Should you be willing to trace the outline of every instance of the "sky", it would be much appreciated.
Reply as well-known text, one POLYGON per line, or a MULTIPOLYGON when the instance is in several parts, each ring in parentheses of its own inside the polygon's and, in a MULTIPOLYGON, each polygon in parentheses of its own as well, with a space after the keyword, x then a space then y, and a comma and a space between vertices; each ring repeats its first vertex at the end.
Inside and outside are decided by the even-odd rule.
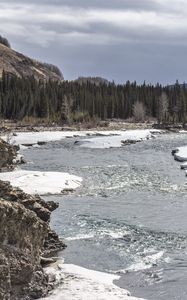
POLYGON ((128 80, 140 82, 152 83, 173 84, 177 79, 181 82, 187 81, 187 0, 77 0, 0 0, 0 35, 7 37, 13 48, 24 54, 44 62, 52 63, 58 66, 67 80, 71 80, 81 76, 100 76, 118 83, 124 83, 128 80))

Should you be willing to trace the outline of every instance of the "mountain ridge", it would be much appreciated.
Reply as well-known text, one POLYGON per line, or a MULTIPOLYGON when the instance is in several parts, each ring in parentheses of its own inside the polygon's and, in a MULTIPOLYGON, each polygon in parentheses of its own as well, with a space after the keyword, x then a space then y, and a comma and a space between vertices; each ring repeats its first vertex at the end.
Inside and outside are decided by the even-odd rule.
POLYGON ((55 66, 51 64, 43 63, 37 61, 14 50, 1 43, 0 44, 0 77, 2 77, 3 71, 14 76, 16 76, 20 78, 28 78, 33 76, 36 80, 41 80, 46 81, 50 80, 55 81, 61 81, 65 80, 60 70, 55 66))

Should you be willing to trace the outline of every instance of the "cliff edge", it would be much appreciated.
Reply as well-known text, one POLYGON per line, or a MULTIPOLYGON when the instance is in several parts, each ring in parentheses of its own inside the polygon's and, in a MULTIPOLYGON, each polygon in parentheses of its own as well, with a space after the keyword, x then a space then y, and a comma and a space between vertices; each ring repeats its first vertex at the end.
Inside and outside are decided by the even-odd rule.
POLYGON ((36 80, 42 80, 46 81, 50 80, 55 81, 63 81, 64 79, 62 74, 60 70, 55 66, 51 64, 43 63, 39 62, 24 55, 18 52, 17 52, 6 45, 1 43, 1 40, 0 42, 0 77, 2 77, 3 71, 14 76, 16 76, 22 78, 28 78, 33 76, 36 80))
MULTIPOLYGON (((47 257, 66 246, 63 243, 58 237, 56 233, 51 230, 49 224, 51 212, 57 208, 58 204, 52 201, 46 202, 38 196, 32 196, 25 193, 21 190, 17 188, 13 188, 9 183, 0 181, 0 299, 5 300, 25 300, 36 299, 46 295, 52 287, 47 275, 44 272, 42 266, 42 257, 47 257)), ((7 156, 3 157, 2 155, 0 161, 3 160, 4 170, 6 162, 8 168, 14 154, 14 150, 10 151, 6 151, 7 143, 1 143, 1 150, 5 147, 4 152, 7 156)))

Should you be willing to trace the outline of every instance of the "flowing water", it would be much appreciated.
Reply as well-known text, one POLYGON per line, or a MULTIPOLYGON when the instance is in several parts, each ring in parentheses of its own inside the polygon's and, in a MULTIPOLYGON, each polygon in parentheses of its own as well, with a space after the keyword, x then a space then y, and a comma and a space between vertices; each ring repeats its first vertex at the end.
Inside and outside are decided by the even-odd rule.
POLYGON ((164 134, 155 139, 120 148, 102 149, 95 149, 83 148, 73 143, 78 139, 74 138, 65 139, 60 142, 49 143, 38 148, 31 148, 24 151, 24 156, 31 162, 23 167, 30 170, 63 171, 83 177, 83 185, 71 195, 49 196, 44 198, 59 202, 59 208, 53 213, 51 222, 52 226, 65 241, 68 247, 59 255, 64 257, 66 262, 95 270, 118 274, 122 277, 115 284, 128 289, 133 295, 153 300, 187 299, 187 198, 184 172, 180 170, 180 164, 174 160, 171 154, 171 150, 176 147, 185 145, 187 140, 187 134, 164 134))

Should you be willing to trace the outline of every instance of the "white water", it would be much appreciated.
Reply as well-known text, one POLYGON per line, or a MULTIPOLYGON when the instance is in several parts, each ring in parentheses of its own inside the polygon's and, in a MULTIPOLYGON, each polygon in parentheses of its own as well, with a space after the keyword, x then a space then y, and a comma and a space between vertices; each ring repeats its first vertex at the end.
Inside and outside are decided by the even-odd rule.
MULTIPOLYGON (((75 195, 54 197, 61 205, 55 213, 53 223, 60 236, 65 237, 68 245, 67 249, 62 253, 68 262, 105 272, 109 270, 113 273, 121 268, 123 282, 122 286, 147 299, 161 300, 174 299, 168 295, 172 293, 180 297, 186 286, 186 279, 185 275, 186 265, 185 255, 186 249, 185 237, 178 237, 178 232, 186 230, 186 200, 181 191, 185 191, 181 183, 184 179, 179 164, 173 160, 170 153, 173 147, 180 145, 177 141, 172 142, 172 136, 165 142, 165 137, 161 137, 161 142, 157 143, 157 140, 140 143, 122 148, 105 150, 96 150, 76 147, 74 143, 75 139, 70 139, 56 144, 53 149, 52 145, 25 150, 26 155, 32 153, 29 159, 34 163, 26 167, 45 172, 47 170, 57 170, 69 172, 85 178, 81 196, 79 189, 75 195), (165 281, 154 279, 154 272, 164 269, 165 281), (173 264, 173 256, 179 264, 179 270, 175 264, 166 266, 170 258, 173 264), (85 190, 88 194, 92 189, 94 195, 84 197, 85 190), (177 287, 172 290, 173 280, 175 280, 177 287), (166 293, 166 297, 158 293, 162 290, 166 293), (129 222, 137 227, 125 226, 129 222), (148 253, 144 251, 150 248, 154 249, 148 253), (142 231, 140 225, 147 226, 142 231), (182 287, 180 289, 181 281, 185 281, 182 287), (149 231, 149 227, 157 231, 149 231), (163 228, 168 234, 162 233, 163 228), (100 196, 104 190, 104 197, 100 196), (170 235, 170 231, 177 232, 170 235), (150 277, 152 281, 152 287, 150 283, 150 277), (136 279, 141 277, 140 282, 136 279), (151 290, 150 295, 146 294, 151 290)), ((63 278, 63 283, 46 299, 55 300, 64 300, 126 299, 125 292, 114 284, 115 277, 107 283, 101 279, 95 280, 92 271, 85 269, 84 275, 79 266, 65 265, 61 270, 54 269, 54 275, 60 282, 63 278)), ((113 135, 107 139, 114 139, 113 135)), ((102 273, 104 277, 109 274, 102 273)), ((183 300, 187 298, 175 298, 183 300)), ((98 140, 105 138, 101 136, 98 140)))

